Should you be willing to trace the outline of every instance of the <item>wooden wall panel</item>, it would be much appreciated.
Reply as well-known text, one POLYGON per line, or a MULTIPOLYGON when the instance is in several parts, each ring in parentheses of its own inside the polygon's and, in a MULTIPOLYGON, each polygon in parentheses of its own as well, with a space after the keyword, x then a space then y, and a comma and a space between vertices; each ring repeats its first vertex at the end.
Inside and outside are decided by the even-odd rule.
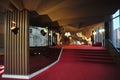
POLYGON ((5 37, 4 35, 5 41, 5 74, 10 74, 21 75, 25 75, 29 74, 29 49, 28 51, 29 47, 29 30, 28 32, 29 28, 29 12, 26 10, 22 10, 24 11, 19 11, 7 12, 5 18, 5 37), (15 34, 10 30, 10 28, 12 25, 12 21, 15 21, 16 23, 16 27, 19 28, 18 32, 19 33, 15 34))

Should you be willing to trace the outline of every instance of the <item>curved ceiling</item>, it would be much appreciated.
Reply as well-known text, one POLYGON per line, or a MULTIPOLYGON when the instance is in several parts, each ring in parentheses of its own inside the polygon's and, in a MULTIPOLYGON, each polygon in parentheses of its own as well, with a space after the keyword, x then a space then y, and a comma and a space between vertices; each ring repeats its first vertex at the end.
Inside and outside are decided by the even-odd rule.
POLYGON ((97 23, 102 22, 109 18, 109 16, 115 12, 119 7, 120 9, 120 1, 118 0, 0 0, 0 12, 3 12, 7 10, 12 11, 15 9, 24 10, 22 9, 27 9, 31 11, 35 11, 40 15, 48 15, 51 19, 53 21, 57 21, 61 27, 62 27, 67 31, 75 32, 81 30, 81 28, 82 28, 89 25, 97 23))

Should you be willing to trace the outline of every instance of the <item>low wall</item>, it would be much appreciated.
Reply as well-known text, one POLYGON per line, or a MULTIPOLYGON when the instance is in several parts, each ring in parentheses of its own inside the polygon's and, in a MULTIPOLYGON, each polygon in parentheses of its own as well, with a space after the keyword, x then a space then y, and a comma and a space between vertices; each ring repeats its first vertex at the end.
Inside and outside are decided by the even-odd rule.
POLYGON ((54 62, 58 59, 61 49, 62 48, 56 48, 42 47, 38 47, 36 48, 30 48, 30 74, 39 70, 45 67, 54 62))

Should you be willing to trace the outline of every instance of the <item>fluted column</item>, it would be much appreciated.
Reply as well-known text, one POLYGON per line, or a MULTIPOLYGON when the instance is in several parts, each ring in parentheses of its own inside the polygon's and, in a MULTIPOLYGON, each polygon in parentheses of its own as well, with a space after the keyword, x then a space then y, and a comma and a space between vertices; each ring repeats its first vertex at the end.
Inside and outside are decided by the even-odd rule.
POLYGON ((13 75, 28 75, 29 73, 29 16, 28 14, 30 13, 26 10, 20 11, 16 10, 12 12, 7 11, 9 12, 6 13, 5 22, 5 37, 4 35, 5 43, 5 57, 4 61, 5 59, 4 66, 5 64, 5 69, 4 76, 5 74, 10 75, 8 74, 13 75), (15 33, 11 31, 11 27, 13 26, 12 21, 16 22, 15 23, 15 25, 18 29, 18 33, 17 34, 13 34, 15 33))

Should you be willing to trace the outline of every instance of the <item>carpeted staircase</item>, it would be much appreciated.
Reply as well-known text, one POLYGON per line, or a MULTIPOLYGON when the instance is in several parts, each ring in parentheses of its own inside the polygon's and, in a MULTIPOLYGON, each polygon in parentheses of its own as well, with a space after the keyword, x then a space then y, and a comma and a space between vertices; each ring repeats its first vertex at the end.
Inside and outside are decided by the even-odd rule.
POLYGON ((86 50, 82 49, 64 49, 63 52, 62 56, 60 61, 65 61, 63 62, 68 61, 81 62, 81 61, 84 62, 82 61, 86 62, 90 62, 105 63, 115 63, 114 60, 113 56, 106 50, 102 49, 98 50, 84 49, 86 50))

